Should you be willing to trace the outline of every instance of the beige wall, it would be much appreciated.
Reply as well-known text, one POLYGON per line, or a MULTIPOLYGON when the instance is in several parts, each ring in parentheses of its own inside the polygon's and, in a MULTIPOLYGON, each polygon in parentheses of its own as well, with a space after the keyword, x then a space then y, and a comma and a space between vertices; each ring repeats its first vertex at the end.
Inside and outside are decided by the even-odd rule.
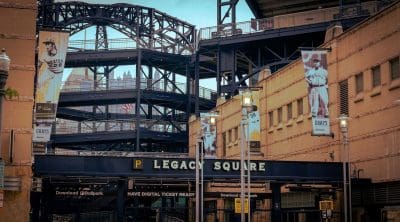
MULTIPOLYGON (((400 56, 400 2, 389 9, 382 12, 324 45, 323 47, 331 47, 332 51, 328 53, 330 125, 335 138, 327 137, 311 137, 311 120, 308 106, 307 93, 307 87, 304 77, 304 71, 302 61, 298 60, 275 73, 264 78, 259 84, 262 88, 260 103, 261 133, 261 154, 256 157, 274 160, 337 161, 342 161, 341 140, 337 118, 339 114, 339 98, 338 83, 343 80, 348 79, 349 89, 349 116, 350 157, 352 162, 352 170, 359 171, 361 177, 372 178, 375 182, 400 180, 400 107, 393 102, 400 97, 400 79, 390 82, 389 63, 390 59, 400 56), (371 68, 379 64, 381 68, 381 86, 372 89, 371 68), (362 94, 355 96, 355 74, 364 73, 364 90, 362 94), (303 98, 303 115, 297 115, 297 102, 298 98, 303 98), (280 106, 283 111, 283 123, 277 124, 277 110, 280 106), (287 106, 292 102, 293 118, 287 121, 287 106), (268 114, 271 110, 274 114, 274 122, 272 127, 268 127, 268 114)), ((226 152, 223 151, 222 134, 239 125, 241 117, 239 97, 223 102, 222 99, 216 109, 220 111, 217 130, 218 134, 218 158, 239 158, 239 145, 226 146, 226 152)), ((190 154, 194 156, 193 132, 197 129, 198 122, 192 119, 190 123, 190 154)))
POLYGON ((32 129, 32 111, 34 103, 33 93, 35 68, 35 46, 36 42, 35 38, 36 26, 36 0, 8 0, 0 2, 0 48, 5 48, 11 60, 9 76, 6 87, 10 87, 18 91, 20 97, 3 100, 1 141, 2 145, 1 156, 6 165, 5 172, 5 177, 16 177, 21 178, 22 184, 21 191, 4 191, 4 207, 0 209, 0 221, 29 221, 29 215, 30 205, 29 200, 32 174, 31 169, 32 162, 31 151, 32 129), (12 129, 15 134, 13 150, 12 154, 13 162, 9 160, 10 133, 12 129))

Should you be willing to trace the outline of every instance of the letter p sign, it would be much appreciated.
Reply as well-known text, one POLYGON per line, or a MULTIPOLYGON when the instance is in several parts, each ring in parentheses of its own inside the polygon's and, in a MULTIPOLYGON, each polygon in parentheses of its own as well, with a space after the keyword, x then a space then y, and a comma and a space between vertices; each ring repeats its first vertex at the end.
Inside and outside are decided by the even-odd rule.
POLYGON ((134 162, 133 169, 142 169, 143 167, 143 161, 140 159, 134 159, 134 162))

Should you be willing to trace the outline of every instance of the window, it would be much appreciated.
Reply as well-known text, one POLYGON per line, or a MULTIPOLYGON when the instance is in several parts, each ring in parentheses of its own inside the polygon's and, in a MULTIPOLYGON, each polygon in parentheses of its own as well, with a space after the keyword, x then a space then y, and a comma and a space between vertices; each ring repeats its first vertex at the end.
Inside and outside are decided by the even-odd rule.
POLYGON ((278 108, 278 123, 281 123, 282 121, 282 107, 278 108))
POLYGON ((297 112, 298 116, 302 115, 303 113, 303 98, 301 98, 297 100, 297 112))
POLYGON ((223 152, 223 156, 226 156, 226 132, 223 132, 222 134, 222 138, 223 152))
POLYGON ((234 131, 235 141, 237 141, 239 137, 238 136, 238 127, 235 127, 234 131))
POLYGON ((292 103, 289 103, 287 106, 287 119, 288 121, 292 119, 292 103))
POLYGON ((376 66, 372 68, 372 86, 373 88, 381 85, 381 77, 380 66, 376 66))
POLYGON ((392 59, 389 61, 390 65, 390 68, 391 80, 399 79, 400 75, 399 64, 399 57, 395 57, 397 58, 392 59))
POLYGON ((230 130, 232 129, 228 130, 228 143, 231 143, 233 140, 232 134, 232 130, 230 130))
POLYGON ((271 111, 268 113, 269 119, 269 127, 272 127, 274 124, 273 111, 271 111))
POLYGON ((348 82, 349 81, 345 80, 339 83, 340 105, 340 114, 344 114, 348 115, 349 114, 348 97, 348 82))
POLYGON ((359 73, 361 74, 357 74, 355 77, 356 85, 355 91, 356 89, 356 94, 360 93, 364 90, 363 87, 363 73, 359 73))

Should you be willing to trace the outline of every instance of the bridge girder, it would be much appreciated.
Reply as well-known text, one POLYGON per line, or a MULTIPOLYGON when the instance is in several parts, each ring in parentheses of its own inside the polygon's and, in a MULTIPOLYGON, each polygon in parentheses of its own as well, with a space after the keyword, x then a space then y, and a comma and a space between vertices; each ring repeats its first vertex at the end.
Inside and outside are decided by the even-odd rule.
POLYGON ((135 41, 140 48, 158 48, 162 51, 167 52, 171 52, 180 54, 185 53, 193 53, 195 48, 195 26, 168 15, 155 9, 136 5, 126 4, 114 4, 110 5, 102 4, 90 4, 82 2, 63 2, 53 3, 44 1, 39 5, 38 22, 38 28, 53 28, 69 31, 72 35, 82 30, 92 26, 107 26, 117 30, 135 41))

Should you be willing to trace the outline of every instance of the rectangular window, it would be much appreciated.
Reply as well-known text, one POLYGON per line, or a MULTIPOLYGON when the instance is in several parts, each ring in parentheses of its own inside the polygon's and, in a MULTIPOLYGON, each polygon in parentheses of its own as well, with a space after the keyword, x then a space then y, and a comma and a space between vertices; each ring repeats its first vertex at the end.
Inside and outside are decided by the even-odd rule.
POLYGON ((380 66, 376 66, 372 68, 372 86, 373 88, 381 85, 381 77, 380 66))
POLYGON ((226 156, 226 132, 223 132, 222 134, 222 138, 223 152, 223 156, 226 156))
POLYGON ((358 74, 355 76, 356 86, 355 85, 356 94, 360 93, 364 90, 363 87, 363 73, 359 73, 361 74, 358 74))
POLYGON ((237 141, 239 137, 238 136, 238 127, 235 127, 234 132, 235 137, 235 141, 237 141))
POLYGON ((228 143, 231 143, 233 140, 232 134, 232 130, 230 130, 232 129, 228 130, 228 143))
POLYGON ((400 78, 399 60, 399 57, 397 57, 393 59, 392 58, 389 62, 390 64, 390 68, 391 80, 394 80, 400 78))
POLYGON ((292 119, 292 103, 289 103, 287 106, 287 119, 288 121, 292 119))
POLYGON ((339 82, 339 86, 340 102, 340 114, 346 114, 348 117, 349 113, 348 96, 348 81, 346 80, 339 82))
POLYGON ((298 116, 302 115, 303 113, 303 98, 301 98, 297 100, 297 112, 298 116))
POLYGON ((271 111, 268 113, 269 119, 269 127, 272 127, 274 124, 273 111, 271 111))
POLYGON ((278 108, 278 123, 281 123, 282 121, 282 107, 278 108))

